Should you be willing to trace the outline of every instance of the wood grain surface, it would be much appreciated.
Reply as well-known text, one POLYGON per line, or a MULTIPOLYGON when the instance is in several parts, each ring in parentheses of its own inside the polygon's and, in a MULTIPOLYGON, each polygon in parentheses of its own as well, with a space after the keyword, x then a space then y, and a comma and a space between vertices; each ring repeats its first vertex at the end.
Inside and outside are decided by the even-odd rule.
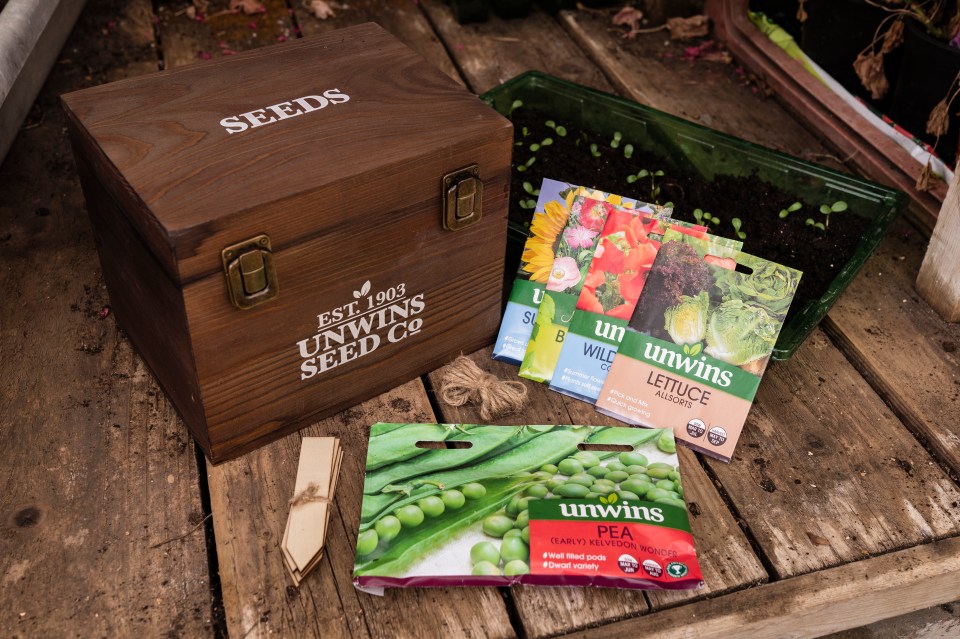
POLYGON ((156 69, 148 1, 130 1, 117 8, 91 2, 0 171, 0 267, 8 296, 0 306, 0 370, 5 381, 0 394, 0 565, 0 635, 8 637, 99 636, 203 636, 213 633, 212 597, 196 451, 171 406, 113 319, 56 96, 61 92, 156 69))
POLYGON ((960 262, 956 259, 960 246, 960 175, 955 175, 937 219, 930 243, 916 281, 917 288, 923 297, 938 313, 945 321, 960 322, 960 262))

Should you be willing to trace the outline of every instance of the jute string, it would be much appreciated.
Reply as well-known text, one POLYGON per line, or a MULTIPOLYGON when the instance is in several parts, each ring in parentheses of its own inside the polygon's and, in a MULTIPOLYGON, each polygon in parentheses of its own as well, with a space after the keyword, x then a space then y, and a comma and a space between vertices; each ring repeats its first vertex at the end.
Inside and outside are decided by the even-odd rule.
POLYGON ((440 382, 439 397, 445 403, 452 406, 460 406, 470 403, 478 405, 480 417, 484 420, 489 420, 518 411, 523 407, 527 392, 526 388, 520 381, 504 381, 489 373, 484 372, 470 359, 462 355, 452 363, 444 368, 440 382))
POLYGON ((320 488, 315 482, 310 482, 305 488, 294 496, 289 502, 290 507, 293 508, 306 503, 320 502, 328 504, 332 503, 330 498, 323 496, 317 494, 320 488))

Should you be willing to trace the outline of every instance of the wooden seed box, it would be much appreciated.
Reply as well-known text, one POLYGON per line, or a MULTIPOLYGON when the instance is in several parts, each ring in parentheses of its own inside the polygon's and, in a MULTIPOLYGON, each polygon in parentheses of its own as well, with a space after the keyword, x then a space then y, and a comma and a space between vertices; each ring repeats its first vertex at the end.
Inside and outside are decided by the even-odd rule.
POLYGON ((74 151, 113 311, 211 461, 224 461, 439 367, 457 353, 479 348, 494 337, 499 318, 512 140, 511 123, 375 24, 366 24, 302 40, 63 95, 74 151))

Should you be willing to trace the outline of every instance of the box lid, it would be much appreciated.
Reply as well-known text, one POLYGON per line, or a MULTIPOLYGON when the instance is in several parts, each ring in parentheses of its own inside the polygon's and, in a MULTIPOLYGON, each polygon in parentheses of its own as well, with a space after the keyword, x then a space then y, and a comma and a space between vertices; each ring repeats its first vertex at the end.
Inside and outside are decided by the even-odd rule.
MULTIPOLYGON (((410 172, 411 164, 427 155, 459 152, 480 140, 509 135, 511 123, 377 25, 370 23, 318 36, 87 89, 62 96, 77 151, 128 215, 130 221, 173 280, 182 284, 205 276, 220 269, 220 252, 225 246, 269 230, 275 252, 351 215, 362 216, 387 214, 403 192, 382 192, 383 209, 350 211, 353 193, 381 188, 410 172)), ((436 175, 434 196, 439 207, 442 176, 436 175)))

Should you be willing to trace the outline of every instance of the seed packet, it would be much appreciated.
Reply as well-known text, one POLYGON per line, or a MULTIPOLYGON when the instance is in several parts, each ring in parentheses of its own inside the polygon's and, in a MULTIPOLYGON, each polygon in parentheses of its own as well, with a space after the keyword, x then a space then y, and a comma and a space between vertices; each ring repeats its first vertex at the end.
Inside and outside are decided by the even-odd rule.
MULTIPOLYGON (((551 380, 577 301, 586 281, 587 272, 599 242, 601 232, 610 214, 615 211, 626 212, 613 204, 581 195, 574 200, 566 226, 563 230, 523 360, 520 365, 519 375, 535 381, 547 382, 551 380)), ((634 209, 649 216, 669 217, 669 209, 656 205, 637 202, 634 209)))
POLYGON ((613 212, 608 218, 565 337, 550 385, 551 389, 591 403, 595 403, 624 333, 628 321, 634 311, 661 242, 681 238, 687 235, 706 240, 705 244, 697 245, 708 252, 700 257, 731 268, 736 267, 731 257, 742 247, 742 242, 706 234, 706 227, 670 220, 657 220, 625 212, 613 212))
POLYGON ((684 500, 684 490, 673 435, 670 430, 561 425, 498 426, 439 424, 449 432, 440 448, 404 435, 405 429, 419 426, 408 424, 377 436, 382 443, 394 441, 395 463, 366 470, 353 580, 356 588, 379 595, 389 587, 509 585, 513 583, 646 589, 696 589, 703 585, 684 500), (424 454, 411 455, 411 448, 430 445, 424 454))
POLYGON ((703 453, 729 462, 801 276, 800 271, 740 252, 734 256, 738 271, 702 260, 693 245, 703 241, 685 236, 682 241, 665 242, 661 247, 597 402, 598 410, 629 422, 655 428, 673 428, 679 441, 703 453))
POLYGON ((597 199, 630 208, 634 208, 635 200, 545 178, 537 194, 538 198, 516 278, 513 284, 493 351, 493 359, 519 365, 525 354, 539 305, 553 265, 557 244, 566 225, 570 210, 576 195, 586 193, 597 199))

